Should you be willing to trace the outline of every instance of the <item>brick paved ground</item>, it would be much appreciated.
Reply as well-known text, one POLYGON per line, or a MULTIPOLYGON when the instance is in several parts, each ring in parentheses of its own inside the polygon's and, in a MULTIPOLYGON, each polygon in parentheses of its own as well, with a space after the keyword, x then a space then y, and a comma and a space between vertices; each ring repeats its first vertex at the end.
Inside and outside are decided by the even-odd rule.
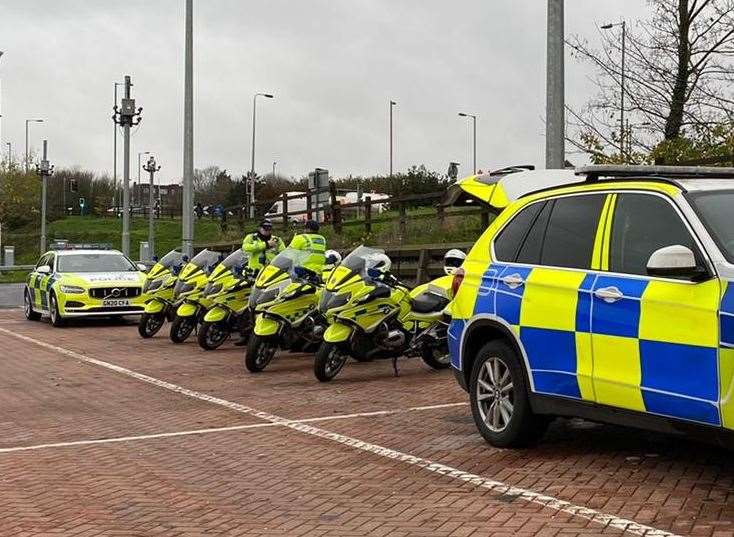
MULTIPOLYGON (((0 535, 285 535, 498 536, 622 534, 618 529, 429 471, 394 456, 383 456, 340 443, 333 438, 272 424, 264 414, 259 417, 159 387, 0 331, 0 535), (11 448, 77 441, 82 443, 20 451, 11 448), (153 436, 92 444, 83 441, 142 435, 153 436), (187 434, 194 429, 230 428, 234 429, 187 434)), ((433 372, 416 361, 402 363, 401 377, 393 378, 390 363, 349 364, 335 382, 323 385, 313 379, 311 361, 306 355, 280 357, 263 375, 249 375, 242 370, 242 350, 228 345, 219 351, 203 352, 193 342, 175 346, 162 336, 141 341, 133 324, 101 321, 54 330, 45 323, 27 323, 18 310, 0 311, 0 328, 208 395, 288 419, 321 418, 364 412, 406 410, 390 414, 315 421, 309 425, 492 479, 677 534, 715 536, 734 535, 733 467, 730 453, 707 446, 623 428, 559 420, 539 447, 522 451, 492 449, 479 438, 465 405, 407 411, 411 407, 464 402, 466 397, 447 372, 433 372)))

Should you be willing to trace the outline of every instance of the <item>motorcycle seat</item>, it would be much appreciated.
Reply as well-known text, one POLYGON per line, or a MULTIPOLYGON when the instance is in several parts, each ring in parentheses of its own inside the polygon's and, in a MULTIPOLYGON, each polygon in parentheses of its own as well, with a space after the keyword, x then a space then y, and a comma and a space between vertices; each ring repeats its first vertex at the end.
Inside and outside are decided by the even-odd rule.
POLYGON ((411 305, 412 310, 417 313, 425 314, 439 311, 446 307, 449 303, 448 299, 431 292, 427 292, 419 295, 412 300, 411 305))

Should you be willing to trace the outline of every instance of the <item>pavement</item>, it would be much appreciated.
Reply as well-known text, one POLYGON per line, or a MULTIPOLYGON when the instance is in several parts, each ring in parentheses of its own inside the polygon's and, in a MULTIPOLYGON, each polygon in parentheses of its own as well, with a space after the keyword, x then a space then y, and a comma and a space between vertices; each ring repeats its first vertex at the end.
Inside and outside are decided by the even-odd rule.
POLYGON ((0 284, 0 308, 18 307, 22 306, 23 298, 23 292, 24 284, 0 284))
POLYGON ((148 341, 139 338, 134 322, 93 320, 54 330, 46 321, 27 322, 19 309, 0 312, 0 506, 0 535, 150 535, 411 536, 459 536, 689 535, 719 537, 734 535, 734 467, 731 453, 709 446, 653 433, 574 420, 557 420, 539 446, 523 450, 501 450, 487 445, 476 432, 464 394, 447 371, 434 372, 414 359, 401 362, 401 376, 393 377, 390 362, 349 363, 333 383, 321 384, 312 375, 312 357, 301 354, 280 355, 261 375, 244 372, 242 349, 227 344, 219 351, 203 352, 194 341, 174 346, 164 332, 148 341))

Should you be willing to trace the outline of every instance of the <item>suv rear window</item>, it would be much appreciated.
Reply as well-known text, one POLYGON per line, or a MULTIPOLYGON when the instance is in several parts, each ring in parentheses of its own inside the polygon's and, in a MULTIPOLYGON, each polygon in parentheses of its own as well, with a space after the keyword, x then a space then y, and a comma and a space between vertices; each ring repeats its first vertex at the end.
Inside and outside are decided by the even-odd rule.
POLYGON ((547 204, 544 202, 538 202, 530 205, 524 208, 516 215, 512 219, 499 234, 495 241, 494 247, 496 256, 498 260, 503 261, 514 262, 527 234, 541 210, 547 204))
POLYGON ((595 194, 564 197, 555 200, 545 234, 541 256, 541 265, 571 268, 587 269, 591 267, 593 250, 599 218, 606 198, 606 194, 595 194))

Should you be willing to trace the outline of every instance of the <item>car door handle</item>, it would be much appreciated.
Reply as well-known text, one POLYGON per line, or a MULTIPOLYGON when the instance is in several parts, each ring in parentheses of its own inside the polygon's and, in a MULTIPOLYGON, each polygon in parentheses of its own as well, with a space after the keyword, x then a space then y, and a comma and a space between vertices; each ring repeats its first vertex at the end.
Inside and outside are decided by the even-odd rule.
POLYGON ((613 303, 624 297, 622 292, 616 287, 612 286, 598 289, 594 292, 594 296, 598 298, 603 300, 608 303, 613 303))
POLYGON ((516 273, 515 274, 509 275, 503 278, 502 277, 502 281, 505 285, 511 289, 515 289, 524 284, 525 281, 520 274, 516 273))

